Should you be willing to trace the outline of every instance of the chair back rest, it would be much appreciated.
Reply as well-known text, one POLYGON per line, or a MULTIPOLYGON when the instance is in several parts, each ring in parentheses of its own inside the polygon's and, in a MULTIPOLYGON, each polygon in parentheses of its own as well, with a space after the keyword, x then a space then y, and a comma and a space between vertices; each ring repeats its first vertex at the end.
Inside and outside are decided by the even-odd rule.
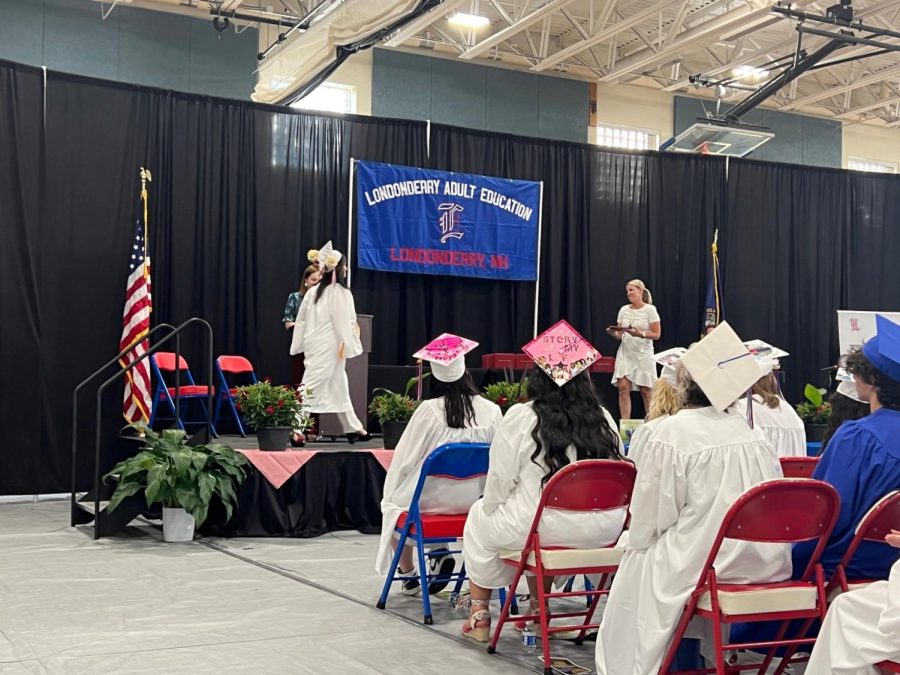
POLYGON ((539 509, 544 508, 577 511, 603 511, 629 506, 637 471, 633 463, 620 460, 582 460, 567 465, 552 476, 544 488, 539 509))
POLYGON ((863 541, 878 542, 888 546, 884 539, 893 529, 900 528, 900 490, 896 490, 889 493, 877 501, 866 513, 861 519, 856 528, 854 536, 847 548, 840 562, 841 567, 846 568, 854 557, 858 548, 863 541))
POLYGON ((835 525, 840 509, 840 498, 834 487, 822 481, 810 479, 776 479, 763 482, 751 488, 738 498, 726 513, 704 569, 711 568, 724 538, 762 543, 784 544, 819 539, 801 580, 809 579, 835 525))
POLYGON ((544 487, 529 532, 527 545, 531 545, 532 537, 538 534, 545 509, 587 512, 599 512, 625 508, 630 505, 637 470, 632 462, 621 460, 596 460, 576 461, 564 467, 551 477, 544 487))
POLYGON ((811 478, 819 462, 819 457, 781 457, 780 462, 782 469, 784 478, 811 478))
POLYGON ((466 480, 487 475, 488 471, 490 444, 486 443, 451 443, 440 446, 432 451, 423 463, 409 509, 411 516, 417 517, 419 513, 419 501, 426 482, 429 476, 466 480))
POLYGON ((221 371, 228 373, 238 374, 243 373, 254 373, 254 368, 250 361, 243 356, 229 355, 222 355, 217 358, 217 364, 221 371))
POLYGON ((176 355, 172 352, 163 352, 161 351, 151 355, 157 367, 162 371, 173 372, 176 370, 188 370, 188 365, 186 360, 181 356, 179 356, 177 369, 175 365, 176 361, 176 355))

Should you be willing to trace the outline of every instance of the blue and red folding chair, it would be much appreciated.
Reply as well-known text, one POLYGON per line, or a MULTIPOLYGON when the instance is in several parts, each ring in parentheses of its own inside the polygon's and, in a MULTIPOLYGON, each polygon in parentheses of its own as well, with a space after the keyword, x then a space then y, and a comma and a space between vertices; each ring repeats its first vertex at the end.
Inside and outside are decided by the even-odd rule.
MULTIPOLYGON (((209 393, 209 385, 196 385, 186 360, 180 356, 176 368, 176 355, 171 352, 157 352, 150 357, 151 367, 157 383, 153 398, 153 407, 149 422, 151 427, 161 419, 176 420, 178 428, 184 430, 184 423, 191 424, 206 424, 209 414, 206 403, 209 393), (162 372, 174 372, 183 370, 183 376, 187 384, 177 387, 177 397, 179 401, 179 407, 183 410, 187 409, 192 401, 195 401, 203 412, 203 418, 198 420, 190 420, 185 418, 184 414, 179 415, 175 404, 176 388, 167 386, 162 372), (160 416, 159 406, 164 404, 172 416, 164 418, 160 416)), ((211 424, 211 431, 214 436, 218 436, 215 426, 211 424)))
POLYGON ((217 358, 215 367, 218 384, 218 393, 213 420, 215 424, 219 422, 222 404, 226 404, 231 412, 241 437, 246 437, 245 431, 240 414, 236 407, 234 397, 238 389, 226 375, 242 377, 249 380, 248 384, 254 384, 258 382, 253 366, 249 360, 242 356, 230 355, 222 355, 217 358))
MULTIPOLYGON (((425 550, 426 546, 456 542, 463 536, 467 513, 447 514, 423 514, 420 510, 420 499, 428 476, 451 478, 459 480, 473 479, 487 475, 490 445, 485 443, 453 443, 438 447, 426 459, 422 467, 409 510, 401 515, 394 530, 400 538, 376 608, 384 609, 392 583, 415 579, 419 581, 422 592, 424 624, 433 624, 428 585, 439 577, 427 573, 426 559, 435 554, 425 550), (397 574, 397 569, 402 552, 409 539, 414 543, 417 551, 418 573, 414 576, 397 574)), ((466 574, 462 568, 459 572, 440 577, 441 581, 458 580, 457 587, 466 574)), ((449 553, 460 553, 456 550, 449 553)))

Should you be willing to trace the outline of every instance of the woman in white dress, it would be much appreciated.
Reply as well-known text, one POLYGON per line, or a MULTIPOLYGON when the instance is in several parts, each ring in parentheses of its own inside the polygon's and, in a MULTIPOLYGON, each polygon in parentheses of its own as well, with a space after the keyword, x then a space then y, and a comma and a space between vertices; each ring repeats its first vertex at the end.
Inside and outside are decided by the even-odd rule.
MULTIPOLYGON (((657 675, 688 597, 698 581, 707 556, 727 510, 742 493, 760 482, 782 477, 781 467, 770 443, 749 427, 743 418, 726 410, 763 372, 726 322, 686 353, 675 367, 678 391, 685 407, 670 417, 661 418, 645 433, 635 434, 640 449, 634 456, 638 474, 630 507, 629 539, 606 605, 596 645, 597 675, 657 675)), ((791 576, 790 546, 725 541, 715 565, 721 582, 743 583, 785 580, 791 576)), ((707 638, 709 626, 700 624, 701 633, 691 637, 707 638)))
MULTIPOLYGON (((819 673, 833 675, 879 675, 879 670, 875 666, 879 661, 900 661, 900 561, 892 566, 888 581, 877 581, 864 588, 841 594, 830 606, 811 655, 806 672, 815 675, 819 673)), ((893 546, 900 549, 900 532, 894 531, 884 538, 893 546)))
MULTIPOLYGON (((385 480, 381 505, 383 517, 381 538, 376 560, 376 570, 383 575, 388 571, 397 544, 394 530, 401 512, 408 512, 424 461, 434 449, 448 443, 490 443, 503 418, 500 407, 481 396, 465 366, 464 354, 448 363, 431 362, 433 398, 422 402, 413 414, 397 446, 385 480)), ((483 478, 464 481, 438 477, 428 477, 420 498, 420 507, 424 513, 465 513, 480 496, 484 485, 483 478)), ((453 571, 453 561, 449 554, 445 557, 431 556, 432 572, 448 575, 453 571)), ((405 575, 413 571, 413 546, 408 544, 402 552, 397 571, 405 575)), ((410 593, 419 591, 417 580, 403 583, 404 592, 410 593)), ((442 584, 432 584, 430 592, 435 593, 442 589, 442 584)))
MULTIPOLYGON (((750 391, 753 400, 752 411, 752 419, 754 428, 759 430, 773 445, 779 457, 807 457, 805 425, 793 407, 782 396, 774 373, 770 372, 753 385, 750 391)), ((741 415, 746 415, 748 403, 746 398, 742 398, 735 408, 741 415)))
POLYGON ((308 392, 309 410, 314 413, 336 413, 344 432, 352 437, 368 435, 363 424, 355 414, 350 397, 345 365, 347 360, 363 353, 352 292, 346 287, 347 265, 343 254, 333 249, 330 240, 322 249, 309 251, 308 258, 318 264, 324 275, 315 290, 304 294, 294 327, 290 355, 305 353, 305 370, 301 386, 308 392))
POLYGON ((645 410, 649 410, 651 391, 657 380, 653 341, 661 339, 661 321, 649 291, 641 280, 633 279, 626 284, 626 293, 629 303, 619 310, 616 326, 609 327, 606 332, 621 342, 617 352, 612 383, 618 387, 620 418, 631 419, 632 406, 631 395, 633 391, 639 390, 643 399, 645 410))
MULTIPOLYGON (((463 635, 480 642, 489 642, 491 617, 488 607, 492 589, 507 587, 512 581, 516 569, 501 562, 500 551, 522 549, 543 488, 553 474, 571 462, 584 459, 623 459, 623 448, 613 420, 596 397, 587 372, 582 372, 560 387, 540 369, 532 369, 528 381, 528 403, 514 405, 506 414, 491 447, 491 461, 483 497, 472 506, 464 529, 463 552, 472 600, 469 620, 463 625, 463 635)), ((552 512, 544 516, 541 544, 589 548, 606 546, 616 541, 624 524, 626 509, 593 513, 552 512)), ((533 577, 527 577, 533 598, 537 598, 537 587, 533 577)))

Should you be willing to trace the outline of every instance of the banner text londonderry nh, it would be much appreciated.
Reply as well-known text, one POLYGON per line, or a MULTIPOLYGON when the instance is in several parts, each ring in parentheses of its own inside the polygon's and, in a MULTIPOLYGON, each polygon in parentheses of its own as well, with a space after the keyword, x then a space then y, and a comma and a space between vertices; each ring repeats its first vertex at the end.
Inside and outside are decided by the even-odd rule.
POLYGON ((490 204, 509 212, 526 221, 530 220, 533 209, 510 197, 485 187, 480 188, 473 184, 446 180, 432 179, 414 179, 385 184, 374 187, 364 193, 366 200, 371 207, 379 203, 396 198, 417 195, 436 195, 441 194, 447 196, 474 199, 477 189, 479 201, 490 204))

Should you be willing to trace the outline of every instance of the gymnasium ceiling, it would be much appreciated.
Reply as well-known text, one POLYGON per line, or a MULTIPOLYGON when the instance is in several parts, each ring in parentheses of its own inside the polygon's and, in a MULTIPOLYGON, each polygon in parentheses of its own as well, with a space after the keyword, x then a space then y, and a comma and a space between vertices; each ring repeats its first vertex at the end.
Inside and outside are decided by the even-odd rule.
MULTIPOLYGON (((797 41, 796 23, 772 13, 773 0, 445 0, 441 5, 386 39, 386 46, 524 70, 595 81, 602 87, 625 83, 647 86, 671 92, 693 92, 714 98, 713 89, 696 90, 687 76, 701 74, 715 80, 746 73, 737 85, 752 89, 765 79, 766 64, 795 52, 797 41), (479 29, 458 28, 448 21, 457 11, 487 17, 489 25, 479 29)), ((856 55, 877 51, 874 47, 847 45, 825 60, 828 67, 808 72, 770 99, 779 109, 895 127, 900 126, 900 52, 889 52, 853 62, 833 63, 856 55)), ((321 11, 342 0, 222 0, 222 10, 288 22, 317 8, 321 11)), ((900 0, 854 0, 855 19, 876 27, 900 30, 900 0)), ((210 10, 219 3, 203 0, 120 0, 121 5, 173 11, 210 18, 210 10)), ((792 7, 820 15, 839 0, 795 0, 792 7)), ((811 52, 828 38, 803 35, 803 48, 811 52)), ((733 103, 749 95, 745 89, 728 89, 726 99, 733 103)))

